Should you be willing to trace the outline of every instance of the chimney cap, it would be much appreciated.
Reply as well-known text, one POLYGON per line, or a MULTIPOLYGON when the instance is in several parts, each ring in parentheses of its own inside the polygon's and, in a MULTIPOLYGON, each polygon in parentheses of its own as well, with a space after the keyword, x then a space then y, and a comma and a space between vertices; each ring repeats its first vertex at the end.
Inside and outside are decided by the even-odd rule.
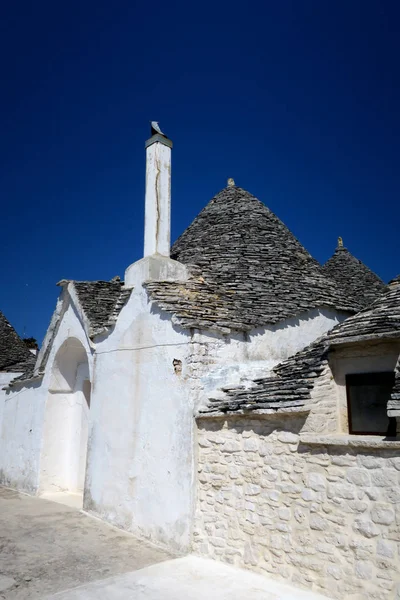
POLYGON ((146 149, 153 144, 157 142, 161 143, 172 149, 173 145, 171 140, 163 133, 157 121, 150 121, 151 129, 151 137, 145 143, 145 147, 146 149))

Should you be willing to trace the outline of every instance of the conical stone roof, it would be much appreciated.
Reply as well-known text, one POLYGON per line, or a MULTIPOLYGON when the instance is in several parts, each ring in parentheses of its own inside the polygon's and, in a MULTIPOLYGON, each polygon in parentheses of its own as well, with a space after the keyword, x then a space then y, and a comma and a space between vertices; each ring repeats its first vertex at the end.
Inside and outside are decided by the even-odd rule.
POLYGON ((320 265, 305 249, 285 225, 262 202, 240 187, 228 186, 215 196, 200 213, 172 247, 171 257, 189 266, 192 275, 189 281, 183 284, 172 282, 155 282, 146 284, 150 297, 163 309, 173 313, 174 321, 185 327, 199 327, 223 331, 236 330, 245 330, 276 323, 318 307, 330 307, 340 311, 355 312, 362 308, 357 302, 349 301, 341 292, 336 283, 324 274, 320 265))
POLYGON ((35 358, 33 355, 11 325, 4 315, 0 311, 0 371, 6 371, 13 372, 24 371, 27 367, 35 362, 35 358))
POLYGON ((383 281, 360 260, 353 256, 348 249, 339 244, 333 255, 323 266, 323 272, 336 281, 345 294, 355 302, 360 303, 363 308, 375 301, 379 296, 387 290, 387 287, 383 281))

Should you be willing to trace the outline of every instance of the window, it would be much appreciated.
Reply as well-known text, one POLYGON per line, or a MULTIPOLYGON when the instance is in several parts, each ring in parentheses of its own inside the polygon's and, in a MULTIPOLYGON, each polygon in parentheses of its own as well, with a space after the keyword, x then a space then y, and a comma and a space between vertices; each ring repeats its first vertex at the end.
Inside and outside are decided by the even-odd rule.
POLYGON ((395 372, 382 372, 380 373, 352 374, 346 375, 347 401, 348 405, 349 427, 350 434, 379 435, 396 436, 396 419, 387 417, 387 404, 391 394, 395 379, 395 372))

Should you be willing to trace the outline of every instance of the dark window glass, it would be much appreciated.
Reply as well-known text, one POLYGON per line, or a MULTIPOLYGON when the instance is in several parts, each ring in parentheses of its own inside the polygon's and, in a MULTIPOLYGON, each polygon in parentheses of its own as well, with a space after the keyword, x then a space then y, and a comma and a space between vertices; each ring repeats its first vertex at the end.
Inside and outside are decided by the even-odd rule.
POLYGON ((390 398, 395 378, 394 372, 383 372, 381 373, 353 374, 346 376, 347 397, 349 420, 349 429, 351 434, 363 434, 396 436, 396 419, 387 417, 387 403, 390 398))

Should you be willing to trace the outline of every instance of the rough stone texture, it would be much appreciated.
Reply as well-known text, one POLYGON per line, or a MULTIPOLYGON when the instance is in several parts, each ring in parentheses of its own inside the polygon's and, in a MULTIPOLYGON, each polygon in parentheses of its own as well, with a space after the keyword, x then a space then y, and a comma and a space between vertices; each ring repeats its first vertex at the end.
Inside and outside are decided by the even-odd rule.
POLYGON ((283 579, 335 598, 394 599, 396 587, 400 585, 400 497, 399 490, 400 476, 398 450, 343 447, 307 445, 301 442, 299 434, 304 428, 304 417, 283 417, 276 415, 262 418, 198 419, 198 482, 196 520, 194 532, 194 549, 196 553, 283 579))
POLYGON ((0 311, 0 371, 13 372, 23 371, 35 362, 35 357, 30 351, 11 325, 4 315, 0 311))
POLYGON ((127 290, 123 288, 123 282, 118 281, 74 281, 73 284, 76 291, 83 310, 90 323, 91 329, 91 338, 103 332, 108 327, 115 323, 122 308, 129 297, 131 290, 127 290))
MULTIPOLYGON (((391 283, 386 293, 382 295, 371 305, 357 314, 348 318, 308 347, 275 367, 272 374, 262 378, 255 379, 251 387, 237 386, 222 389, 222 393, 210 398, 208 405, 199 411, 204 414, 210 414, 300 410, 308 407, 311 394, 316 382, 328 363, 330 351, 335 347, 345 344, 364 344, 368 342, 400 338, 400 285, 391 283)), ((399 364, 396 369, 395 384, 388 407, 389 411, 400 410, 400 369, 399 364)))
POLYGON ((339 246, 331 258, 322 267, 324 273, 337 282, 342 290, 344 290, 348 297, 353 299, 366 307, 378 298, 380 294, 384 293, 388 289, 382 280, 361 261, 352 255, 347 248, 339 246))
POLYGON ((305 249, 282 222, 263 204, 249 193, 239 187, 231 186, 226 188, 214 197, 172 247, 171 258, 188 265, 192 275, 186 283, 168 282, 150 282, 145 285, 150 297, 164 310, 172 313, 174 322, 184 327, 218 330, 227 334, 230 330, 247 331, 260 326, 276 323, 314 308, 325 306, 352 313, 363 307, 354 299, 348 299, 335 282, 324 274, 320 265, 305 249))

